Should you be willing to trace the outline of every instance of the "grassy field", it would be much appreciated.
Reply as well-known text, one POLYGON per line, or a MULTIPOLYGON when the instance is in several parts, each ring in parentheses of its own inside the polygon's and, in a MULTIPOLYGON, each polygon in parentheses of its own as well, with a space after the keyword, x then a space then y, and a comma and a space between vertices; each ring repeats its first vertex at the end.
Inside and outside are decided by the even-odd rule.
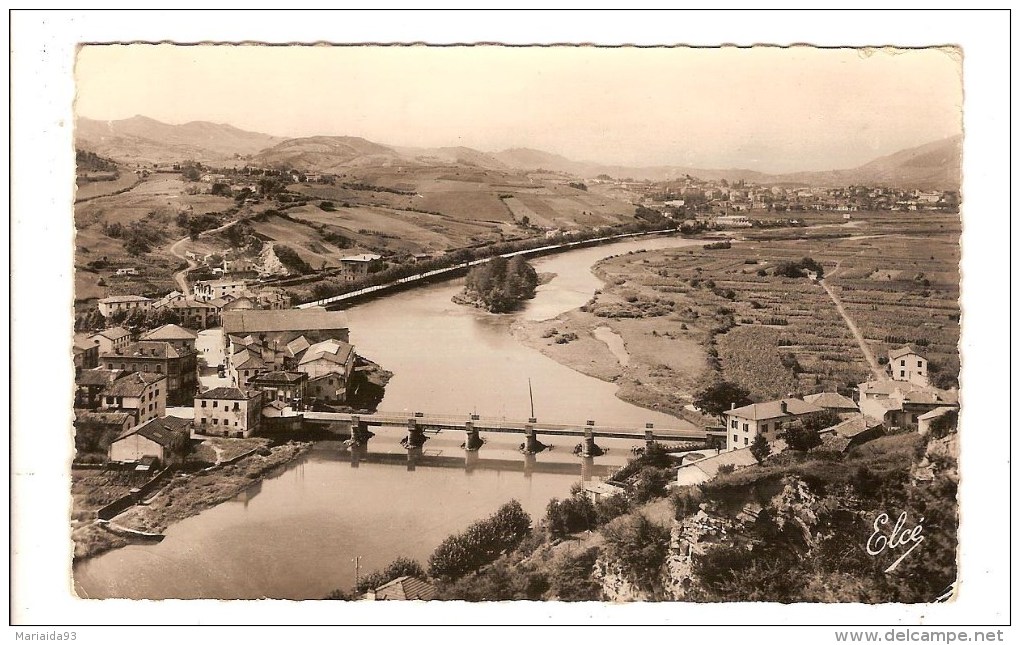
POLYGON ((111 194, 131 187, 138 179, 135 173, 122 170, 120 175, 117 179, 108 181, 94 181, 86 182, 76 186, 75 197, 75 201, 90 200, 102 196, 111 194))

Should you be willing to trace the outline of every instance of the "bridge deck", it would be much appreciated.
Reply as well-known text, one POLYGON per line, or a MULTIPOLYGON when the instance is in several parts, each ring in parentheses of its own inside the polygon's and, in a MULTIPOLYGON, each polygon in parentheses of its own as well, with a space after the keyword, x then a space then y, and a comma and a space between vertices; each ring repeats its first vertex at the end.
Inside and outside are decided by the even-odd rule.
MULTIPOLYGON (((402 427, 407 429, 410 418, 423 428, 453 430, 464 430, 468 422, 473 423, 474 429, 480 432, 511 433, 524 434, 526 425, 532 425, 536 432, 544 435, 583 436, 587 426, 583 424, 553 423, 541 421, 532 424, 525 420, 513 420, 502 418, 486 418, 470 419, 463 416, 426 415, 418 417, 406 414, 379 413, 371 415, 355 415, 346 413, 304 412, 304 418, 308 420, 343 422, 350 423, 354 415, 362 422, 370 426, 402 427)), ((681 428, 651 428, 609 424, 591 426, 592 434, 597 437, 632 439, 645 439, 646 433, 650 431, 654 440, 697 440, 706 438, 706 432, 702 430, 681 428)))

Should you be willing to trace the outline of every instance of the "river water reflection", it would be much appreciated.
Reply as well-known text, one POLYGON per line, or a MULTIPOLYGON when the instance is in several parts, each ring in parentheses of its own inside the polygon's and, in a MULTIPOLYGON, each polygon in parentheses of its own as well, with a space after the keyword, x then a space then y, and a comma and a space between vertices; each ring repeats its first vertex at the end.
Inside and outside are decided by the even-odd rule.
MULTIPOLYGON (((349 589, 355 583, 354 557, 360 556, 363 573, 382 567, 400 555, 423 562, 444 537, 493 512, 502 503, 516 498, 537 521, 551 497, 564 497, 581 478, 601 477, 628 460, 633 443, 623 440, 599 440, 607 454, 590 461, 573 455, 576 437, 538 437, 553 448, 528 459, 517 450, 523 437, 508 434, 482 435, 487 442, 476 454, 463 451, 463 432, 431 433, 421 452, 410 455, 399 443, 400 429, 378 429, 366 448, 353 454, 337 442, 323 442, 287 468, 241 496, 170 527, 162 543, 128 546, 87 561, 75 568, 75 588, 81 596, 97 598, 320 598, 335 588, 349 589)), ((600 258, 633 250, 676 247, 699 243, 675 237, 634 241, 574 251, 534 261, 537 271, 557 274, 520 313, 497 317, 452 303, 449 298, 461 288, 461 281, 435 285, 382 298, 349 309, 351 339, 360 353, 395 372, 380 410, 526 418, 530 413, 528 379, 532 382, 536 415, 540 421, 580 422, 588 420, 638 425, 651 421, 662 428, 684 425, 674 417, 632 406, 615 397, 616 386, 582 375, 513 340, 508 330, 516 316, 541 321, 584 304, 600 285, 589 269, 600 258)))

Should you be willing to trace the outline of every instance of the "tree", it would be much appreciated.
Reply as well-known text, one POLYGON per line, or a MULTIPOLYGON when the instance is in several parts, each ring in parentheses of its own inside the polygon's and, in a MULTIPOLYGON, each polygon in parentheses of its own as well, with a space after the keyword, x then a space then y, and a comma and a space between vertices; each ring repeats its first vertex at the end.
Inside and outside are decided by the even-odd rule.
POLYGON ((808 429, 803 423, 793 423, 785 432, 782 437, 790 449, 801 451, 807 451, 821 444, 822 442, 817 430, 808 429))
POLYGON ((361 578, 355 588, 356 594, 363 594, 370 590, 375 589, 397 578, 405 576, 412 576, 422 579, 426 579, 426 574, 422 566, 415 560, 405 557, 398 557, 385 568, 371 573, 361 578))
POLYGON ((610 559, 619 563, 627 576, 641 589, 652 593, 658 586, 662 568, 669 550, 670 534, 669 528, 653 522, 643 514, 639 513, 618 518, 603 528, 607 554, 610 559))
POLYGON ((771 447, 768 442, 762 434, 757 434, 750 446, 750 452, 760 465, 771 453, 771 447))
POLYGON ((725 381, 718 381, 697 393, 694 399, 694 405, 704 412, 723 420, 725 412, 734 407, 740 407, 752 403, 749 391, 735 384, 725 381))

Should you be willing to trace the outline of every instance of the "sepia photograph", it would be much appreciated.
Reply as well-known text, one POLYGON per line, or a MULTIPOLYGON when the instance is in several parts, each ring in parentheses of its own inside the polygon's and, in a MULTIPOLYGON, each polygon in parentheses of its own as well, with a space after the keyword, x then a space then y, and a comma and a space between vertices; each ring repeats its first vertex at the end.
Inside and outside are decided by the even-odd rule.
POLYGON ((628 45, 552 41, 536 44, 319 41, 156 42, 128 39, 75 42, 66 167, 73 168, 73 203, 51 216, 73 236, 64 279, 73 297, 63 337, 48 338, 74 378, 68 396, 49 399, 67 426, 48 429, 67 495, 68 594, 97 608, 115 601, 285 600, 345 611, 391 599, 472 612, 496 601, 643 607, 803 603, 816 606, 953 605, 961 595, 961 531, 969 513, 958 492, 982 472, 961 469, 961 437, 976 381, 963 377, 963 241, 971 195, 964 187, 966 48, 946 41, 834 46, 759 41, 752 46, 628 45))
POLYGON ((952 48, 897 49, 735 48, 200 46, 84 45, 76 63, 75 452, 72 475, 75 592, 84 598, 306 599, 927 602, 951 596, 956 573, 961 113, 960 51, 952 48), (640 89, 677 75, 650 98, 640 89), (297 101, 294 90, 328 78, 297 101))

